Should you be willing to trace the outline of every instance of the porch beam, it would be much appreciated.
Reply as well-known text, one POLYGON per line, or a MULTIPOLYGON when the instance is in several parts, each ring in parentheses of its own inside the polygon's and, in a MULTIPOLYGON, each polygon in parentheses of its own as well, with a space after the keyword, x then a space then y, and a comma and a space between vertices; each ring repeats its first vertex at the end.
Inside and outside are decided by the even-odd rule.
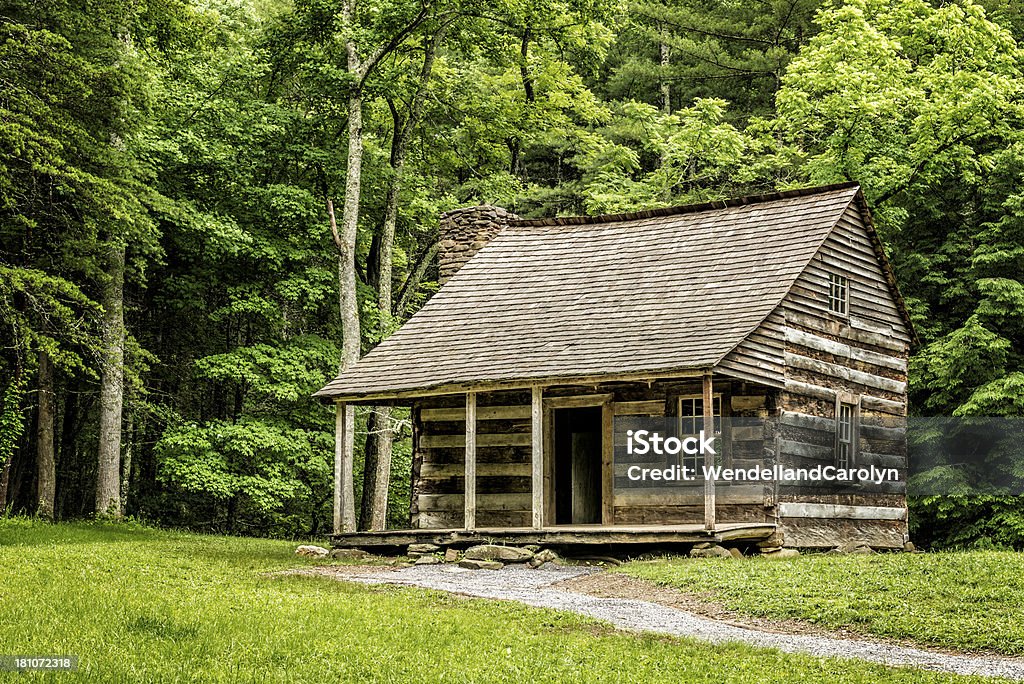
POLYGON ((471 391, 466 393, 465 424, 466 431, 465 440, 464 495, 464 528, 470 532, 476 528, 476 476, 477 472, 476 453, 476 431, 477 413, 476 392, 471 391))
MULTIPOLYGON (((713 436, 714 426, 714 418, 713 414, 714 404, 714 397, 712 375, 710 370, 703 374, 703 395, 702 399, 703 409, 703 430, 713 436)), ((705 529, 710 531, 715 529, 716 517, 715 513, 716 501, 715 483, 713 479, 705 476, 704 487, 704 505, 705 509, 704 520, 705 529)), ((703 461, 704 465, 714 465, 713 455, 709 464, 708 455, 704 455, 703 461)))
POLYGON ((335 534, 354 532, 356 528, 353 475, 354 449, 354 406, 338 401, 336 405, 334 484, 333 530, 335 534))
POLYGON ((543 389, 539 386, 532 386, 531 416, 531 437, 532 493, 532 528, 541 529, 544 523, 543 506, 544 496, 544 446, 543 423, 543 389))
POLYGON ((602 404, 601 457, 601 519, 603 525, 612 525, 614 521, 614 410, 611 399, 602 404))
POLYGON ((603 393, 601 394, 581 395, 562 397, 550 397, 545 400, 545 405, 552 409, 575 408, 598 406, 604 405, 612 400, 614 395, 611 393, 603 393))

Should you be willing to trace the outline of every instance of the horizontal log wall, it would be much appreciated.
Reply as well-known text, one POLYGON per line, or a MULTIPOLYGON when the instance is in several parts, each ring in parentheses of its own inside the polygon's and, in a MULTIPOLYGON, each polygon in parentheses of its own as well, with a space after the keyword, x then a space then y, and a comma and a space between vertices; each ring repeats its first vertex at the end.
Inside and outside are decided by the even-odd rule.
MULTIPOLYGON (((519 392, 477 393, 476 468, 476 526, 481 527, 529 527, 531 515, 531 434, 529 393, 519 392)), ((465 399, 463 394, 419 399, 414 408, 416 436, 414 456, 412 522, 413 528, 430 529, 462 528, 464 520, 465 458, 465 399)))
MULTIPOLYGON (((613 516, 615 524, 680 524, 704 522, 704 484, 670 484, 663 487, 638 486, 626 476, 629 465, 644 467, 664 467, 664 459, 657 462, 643 462, 617 463, 614 474, 613 516)), ((702 395, 701 380, 692 380, 621 387, 614 390, 613 409, 616 415, 678 416, 679 397, 702 395)), ((727 417, 767 418, 774 409, 776 390, 759 383, 747 382, 717 375, 714 380, 714 393, 721 396, 722 413, 727 417)), ((719 522, 765 522, 767 518, 765 505, 771 503, 771 488, 759 483, 740 483, 716 488, 716 517, 719 522)), ((766 448, 763 427, 732 429, 726 421, 722 465, 737 468, 759 466, 765 464, 766 448)), ((625 434, 615 434, 617 449, 625 445, 625 434)), ((767 454, 771 455, 771 437, 767 454)))
POLYGON ((785 320, 781 310, 776 310, 752 333, 719 363, 719 368, 734 377, 760 383, 774 387, 780 387, 784 384, 785 369, 783 331, 785 320))
MULTIPOLYGON (((528 527, 531 523, 531 443, 529 394, 524 392, 477 393, 477 527, 528 527)), ((424 529, 462 528, 464 519, 465 399, 462 394, 419 399, 413 407, 415 443, 413 458, 412 527, 424 529)), ((615 486, 611 498, 613 524, 677 524, 701 522, 705 516, 702 485, 648 491, 630 487, 621 464, 614 474, 615 486)), ((611 395, 612 408, 616 416, 676 417, 679 397, 700 395, 700 380, 667 382, 627 383, 585 388, 552 388, 544 393, 553 405, 573 405, 573 396, 611 395)), ((739 483, 718 488, 718 521, 723 522, 766 522, 766 507, 773 495, 771 488, 758 483, 739 483)), ((721 394, 725 416, 767 418, 775 409, 777 390, 762 385, 716 377, 715 394, 721 394)), ((770 462, 775 444, 773 434, 766 441, 763 429, 748 427, 729 432, 722 461, 732 467, 751 467, 770 462)))

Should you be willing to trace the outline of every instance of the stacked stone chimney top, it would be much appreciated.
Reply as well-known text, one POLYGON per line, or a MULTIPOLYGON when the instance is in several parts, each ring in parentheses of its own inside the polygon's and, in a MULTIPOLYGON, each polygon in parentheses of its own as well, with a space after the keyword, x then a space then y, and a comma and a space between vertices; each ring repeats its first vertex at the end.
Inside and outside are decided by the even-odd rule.
POLYGON ((489 205, 482 205, 457 209, 442 214, 440 219, 439 279, 442 284, 453 275, 474 255, 501 231, 508 223, 520 219, 517 215, 501 207, 489 205))

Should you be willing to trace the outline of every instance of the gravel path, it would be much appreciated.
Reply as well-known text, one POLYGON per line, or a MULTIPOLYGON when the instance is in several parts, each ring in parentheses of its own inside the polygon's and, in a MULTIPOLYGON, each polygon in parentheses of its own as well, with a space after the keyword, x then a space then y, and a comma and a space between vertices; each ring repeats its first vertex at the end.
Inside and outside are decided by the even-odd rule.
POLYGON ((571 611, 608 622, 619 628, 693 638, 714 643, 737 641, 755 646, 825 657, 856 658, 892 666, 907 666, 966 675, 977 675, 1024 680, 1024 659, 993 656, 956 655, 868 640, 772 632, 724 623, 681 610, 646 601, 618 598, 603 598, 575 592, 553 585, 566 580, 602 571, 585 567, 561 567, 547 564, 538 569, 511 565, 497 571, 463 569, 452 565, 423 565, 397 569, 342 566, 325 567, 304 571, 367 584, 387 584, 413 586, 450 592, 468 596, 515 601, 532 606, 571 611))

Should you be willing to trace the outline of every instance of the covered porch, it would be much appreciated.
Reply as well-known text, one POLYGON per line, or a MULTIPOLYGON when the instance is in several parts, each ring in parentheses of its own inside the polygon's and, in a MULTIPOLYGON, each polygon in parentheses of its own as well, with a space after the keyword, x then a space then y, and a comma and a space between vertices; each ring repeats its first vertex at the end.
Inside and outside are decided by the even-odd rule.
MULTIPOLYGON (((733 541, 753 543, 771 536, 776 526, 765 508, 773 503, 763 490, 723 498, 711 479, 687 487, 685 494, 637 490, 623 486, 625 464, 615 464, 615 450, 624 437, 612 426, 619 417, 685 418, 713 426, 724 412, 766 416, 770 388, 709 370, 656 377, 608 378, 517 387, 483 386, 458 393, 448 392, 388 399, 407 402, 413 410, 412 504, 408 529, 356 531, 353 486, 353 403, 337 403, 337 436, 335 456, 334 545, 341 547, 397 547, 415 543, 457 546, 491 542, 546 545, 675 544, 733 541)), ((736 445, 747 448, 747 458, 764 458, 764 439, 759 435, 723 435, 729 442, 727 458, 745 458, 736 445)), ((368 396, 360 404, 376 403, 368 396)))

